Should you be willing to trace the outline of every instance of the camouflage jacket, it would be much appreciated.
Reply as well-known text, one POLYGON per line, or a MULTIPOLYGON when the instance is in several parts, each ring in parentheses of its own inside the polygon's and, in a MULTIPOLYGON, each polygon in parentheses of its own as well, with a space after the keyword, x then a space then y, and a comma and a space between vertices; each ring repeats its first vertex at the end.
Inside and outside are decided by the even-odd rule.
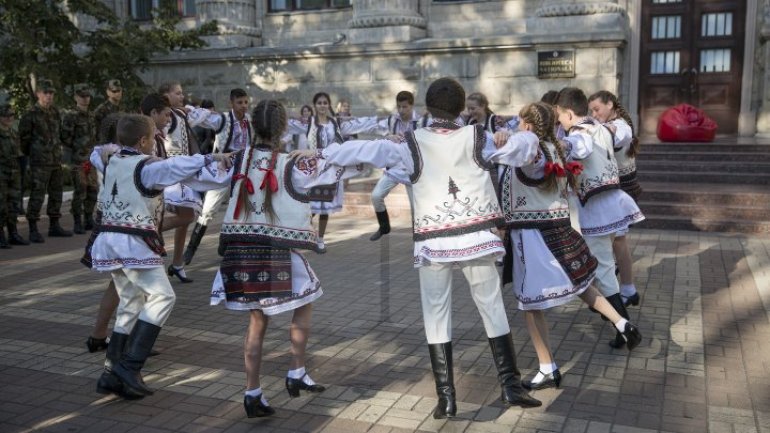
POLYGON ((18 157, 21 155, 18 134, 12 129, 6 129, 0 128, 0 171, 3 175, 15 172, 19 170, 19 166, 18 157))
POLYGON ((96 134, 94 115, 90 112, 77 109, 65 111, 62 117, 61 128, 61 137, 62 145, 71 150, 71 163, 78 164, 88 161, 91 152, 95 144, 96 134))
POLYGON ((29 156, 29 164, 35 166, 55 166, 61 164, 60 119, 59 109, 52 107, 46 110, 36 104, 21 117, 18 129, 22 153, 29 156))
POLYGON ((120 106, 112 104, 109 100, 106 100, 95 109, 93 113, 95 124, 96 129, 95 134, 97 137, 100 132, 102 122, 105 118, 111 114, 116 113, 120 111, 120 106))

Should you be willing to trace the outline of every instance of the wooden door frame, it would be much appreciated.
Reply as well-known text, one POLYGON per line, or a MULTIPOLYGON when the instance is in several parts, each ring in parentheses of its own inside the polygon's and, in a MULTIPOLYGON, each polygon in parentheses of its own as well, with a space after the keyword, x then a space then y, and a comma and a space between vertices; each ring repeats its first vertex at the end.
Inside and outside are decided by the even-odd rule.
MULTIPOLYGON (((759 14, 757 0, 747 0, 745 22, 745 32, 743 62, 740 109, 738 120, 738 136, 755 136, 757 128, 757 112, 751 110, 751 103, 754 74, 754 67, 753 62, 756 49, 756 21, 755 14, 759 14)), ((635 1, 631 0, 626 3, 627 11, 631 33, 630 38, 628 64, 629 78, 628 107, 632 110, 631 115, 635 123, 639 125, 639 98, 641 42, 642 0, 635 1)))

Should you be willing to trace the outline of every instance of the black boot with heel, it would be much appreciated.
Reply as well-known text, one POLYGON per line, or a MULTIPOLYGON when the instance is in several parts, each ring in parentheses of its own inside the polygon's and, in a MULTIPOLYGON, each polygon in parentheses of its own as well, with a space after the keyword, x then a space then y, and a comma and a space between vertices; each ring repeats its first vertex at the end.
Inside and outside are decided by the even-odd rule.
POLYGON ((493 357, 494 362, 498 372, 498 377, 501 388, 501 400, 506 406, 536 407, 542 406, 542 402, 530 396, 521 383, 521 374, 517 367, 514 348, 511 334, 510 332, 499 337, 489 338, 489 342, 493 357))
POLYGON ((120 360, 112 368, 113 374, 117 376, 123 384, 127 393, 134 394, 151 395, 155 392, 149 388, 144 382, 140 373, 146 360, 150 353, 160 331, 161 327, 141 320, 137 320, 128 340, 125 350, 120 360))
POLYGON ((451 341, 446 343, 432 344, 428 344, 432 369, 435 379, 438 402, 432 413, 434 419, 439 419, 452 418, 456 416, 457 409, 453 376, 452 344, 451 341))
POLYGON ((389 216, 387 210, 380 212, 376 212, 376 216, 379 224, 379 230, 370 237, 370 241, 375 241, 379 240, 382 236, 390 233, 391 229, 389 221, 389 216))

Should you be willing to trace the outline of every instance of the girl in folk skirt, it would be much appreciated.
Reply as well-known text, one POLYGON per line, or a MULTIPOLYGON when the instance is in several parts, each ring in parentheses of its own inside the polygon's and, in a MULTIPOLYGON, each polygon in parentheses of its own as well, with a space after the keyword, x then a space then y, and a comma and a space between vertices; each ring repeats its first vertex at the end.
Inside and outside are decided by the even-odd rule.
POLYGON ((519 131, 524 131, 512 135, 506 131, 498 132, 494 141, 501 146, 490 158, 510 167, 502 181, 502 208, 512 244, 513 256, 505 259, 513 261, 513 289, 521 310, 525 311, 526 321, 540 364, 539 371, 532 380, 522 382, 526 389, 540 389, 560 385, 561 376, 549 347, 548 327, 542 310, 566 304, 577 297, 609 318, 626 340, 630 350, 640 343, 641 336, 637 328, 619 315, 604 297, 591 285, 597 264, 581 236, 570 225, 566 186, 568 179, 574 182, 573 173, 581 169, 578 163, 565 163, 564 151, 553 133, 554 117, 552 106, 539 102, 526 106, 520 113, 519 131))

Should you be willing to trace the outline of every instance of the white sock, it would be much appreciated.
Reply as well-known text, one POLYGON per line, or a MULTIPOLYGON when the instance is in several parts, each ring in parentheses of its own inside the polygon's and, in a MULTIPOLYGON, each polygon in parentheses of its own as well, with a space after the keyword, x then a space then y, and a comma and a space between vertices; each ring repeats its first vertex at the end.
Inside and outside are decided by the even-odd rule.
POLYGON ((252 397, 257 397, 255 396, 261 395, 260 399, 262 404, 266 406, 270 406, 269 405, 267 401, 262 392, 261 387, 257 387, 259 388, 245 391, 245 395, 252 397))
POLYGON ((621 318, 619 321, 614 324, 617 330, 622 333, 623 332, 625 331, 625 327, 628 322, 629 321, 624 318, 621 318))
POLYGON ((184 266, 180 266, 172 265, 174 269, 178 272, 179 275, 185 278, 186 278, 186 274, 184 268, 184 266))
POLYGON ((287 374, 287 377, 293 379, 299 379, 301 378, 306 374, 306 370, 304 366, 293 370, 289 370, 287 374))
POLYGON ((549 374, 558 369, 556 363, 550 363, 548 364, 540 364, 539 367, 540 370, 538 372, 532 380, 532 383, 540 383, 545 379, 545 375, 549 374))
POLYGON ((633 283, 631 284, 621 284, 620 287, 620 294, 625 297, 627 298, 637 293, 637 291, 634 284, 633 283))

